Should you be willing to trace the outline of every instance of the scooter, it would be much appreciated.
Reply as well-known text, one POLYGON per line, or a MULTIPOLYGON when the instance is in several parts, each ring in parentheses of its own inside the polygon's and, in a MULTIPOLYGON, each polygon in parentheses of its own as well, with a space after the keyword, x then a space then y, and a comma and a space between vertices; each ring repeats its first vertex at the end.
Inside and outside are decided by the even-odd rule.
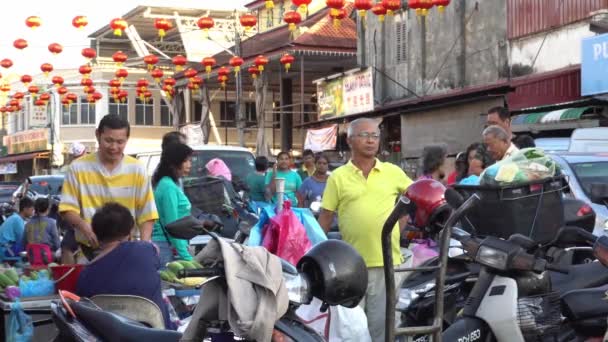
MULTIPOLYGON (((60 330, 60 341, 177 341, 181 339, 182 333, 151 328, 139 322, 96 307, 86 300, 77 300, 67 297, 63 297, 58 301, 54 301, 51 308, 53 319, 60 330)), ((286 262, 282 262, 282 269, 288 292, 289 306, 287 313, 275 323, 273 335, 277 341, 323 341, 322 337, 299 320, 295 313, 296 309, 301 305, 311 303, 313 290, 324 287, 323 279, 317 279, 304 268, 299 271, 292 265, 286 262)), ((217 235, 206 230, 202 222, 193 217, 186 217, 166 226, 167 232, 177 238, 187 239, 202 234, 210 234, 215 239, 223 239, 217 235)), ((214 282, 223 282, 224 270, 222 266, 216 266, 195 270, 182 270, 178 276, 183 277, 209 277, 200 287, 203 292, 205 287, 214 282)), ((202 321, 189 324, 203 324, 208 336, 200 336, 199 342, 213 335, 220 341, 235 340, 226 321, 202 321)), ((344 242, 327 240, 314 248, 335 248, 333 244, 344 242)), ((352 298, 344 298, 345 301, 352 298)))

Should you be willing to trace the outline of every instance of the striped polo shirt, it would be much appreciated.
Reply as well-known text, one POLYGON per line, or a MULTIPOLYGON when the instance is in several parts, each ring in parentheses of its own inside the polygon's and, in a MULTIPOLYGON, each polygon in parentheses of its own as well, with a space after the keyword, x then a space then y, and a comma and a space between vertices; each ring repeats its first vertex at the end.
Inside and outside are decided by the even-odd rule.
MULTIPOLYGON (((68 168, 63 185, 61 202, 59 206, 59 212, 75 211, 87 222, 91 223, 94 213, 108 202, 117 202, 130 210, 138 226, 145 222, 158 219, 158 215, 151 186, 144 166, 136 159, 129 156, 124 156, 120 164, 111 172, 107 170, 99 160, 97 153, 92 153, 74 161, 68 168)), ((76 237, 79 242, 87 245, 87 239, 76 230, 76 237)))

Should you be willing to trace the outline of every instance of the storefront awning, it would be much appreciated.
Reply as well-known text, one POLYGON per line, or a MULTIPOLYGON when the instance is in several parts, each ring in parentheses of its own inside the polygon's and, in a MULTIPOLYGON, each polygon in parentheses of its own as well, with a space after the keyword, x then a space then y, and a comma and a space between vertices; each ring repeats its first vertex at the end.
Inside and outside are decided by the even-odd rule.
POLYGON ((34 153, 29 153, 0 157, 0 163, 14 162, 19 161, 32 159, 41 158, 48 158, 50 153, 46 152, 32 152, 34 153))
POLYGON ((524 114, 518 115, 512 118, 512 126, 513 132, 521 132, 565 129, 571 129, 583 127, 594 127, 598 125, 599 121, 593 113, 593 106, 587 106, 585 107, 565 108, 557 110, 524 114))

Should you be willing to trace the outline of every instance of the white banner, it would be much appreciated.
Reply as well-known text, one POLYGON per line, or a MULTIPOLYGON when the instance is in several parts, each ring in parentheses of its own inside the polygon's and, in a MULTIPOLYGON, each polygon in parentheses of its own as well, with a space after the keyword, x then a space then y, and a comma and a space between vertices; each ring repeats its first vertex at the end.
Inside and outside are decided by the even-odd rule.
POLYGON ((31 115, 29 125, 30 123, 30 127, 47 127, 48 123, 47 108, 46 104, 45 106, 32 106, 31 109, 31 115))
POLYGON ((204 135, 200 125, 196 124, 190 124, 180 128, 180 132, 181 132, 187 136, 187 144, 191 146, 202 145, 204 144, 204 135))
POLYGON ((309 149, 315 152, 319 152, 327 150, 331 150, 335 149, 337 141, 337 135, 338 125, 333 125, 328 127, 319 129, 308 129, 307 132, 304 147, 305 149, 309 149))
POLYGON ((9 162, 7 163, 0 163, 0 174, 16 174, 17 172, 17 164, 13 162, 9 162))

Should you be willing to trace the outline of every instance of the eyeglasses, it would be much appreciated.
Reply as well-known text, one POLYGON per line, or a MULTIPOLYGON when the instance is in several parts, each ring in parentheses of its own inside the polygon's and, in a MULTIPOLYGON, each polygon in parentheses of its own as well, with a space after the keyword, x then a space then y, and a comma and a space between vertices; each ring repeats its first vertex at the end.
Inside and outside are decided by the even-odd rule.
POLYGON ((380 134, 379 133, 361 132, 355 135, 358 137, 364 139, 368 139, 377 140, 380 138, 380 134))

